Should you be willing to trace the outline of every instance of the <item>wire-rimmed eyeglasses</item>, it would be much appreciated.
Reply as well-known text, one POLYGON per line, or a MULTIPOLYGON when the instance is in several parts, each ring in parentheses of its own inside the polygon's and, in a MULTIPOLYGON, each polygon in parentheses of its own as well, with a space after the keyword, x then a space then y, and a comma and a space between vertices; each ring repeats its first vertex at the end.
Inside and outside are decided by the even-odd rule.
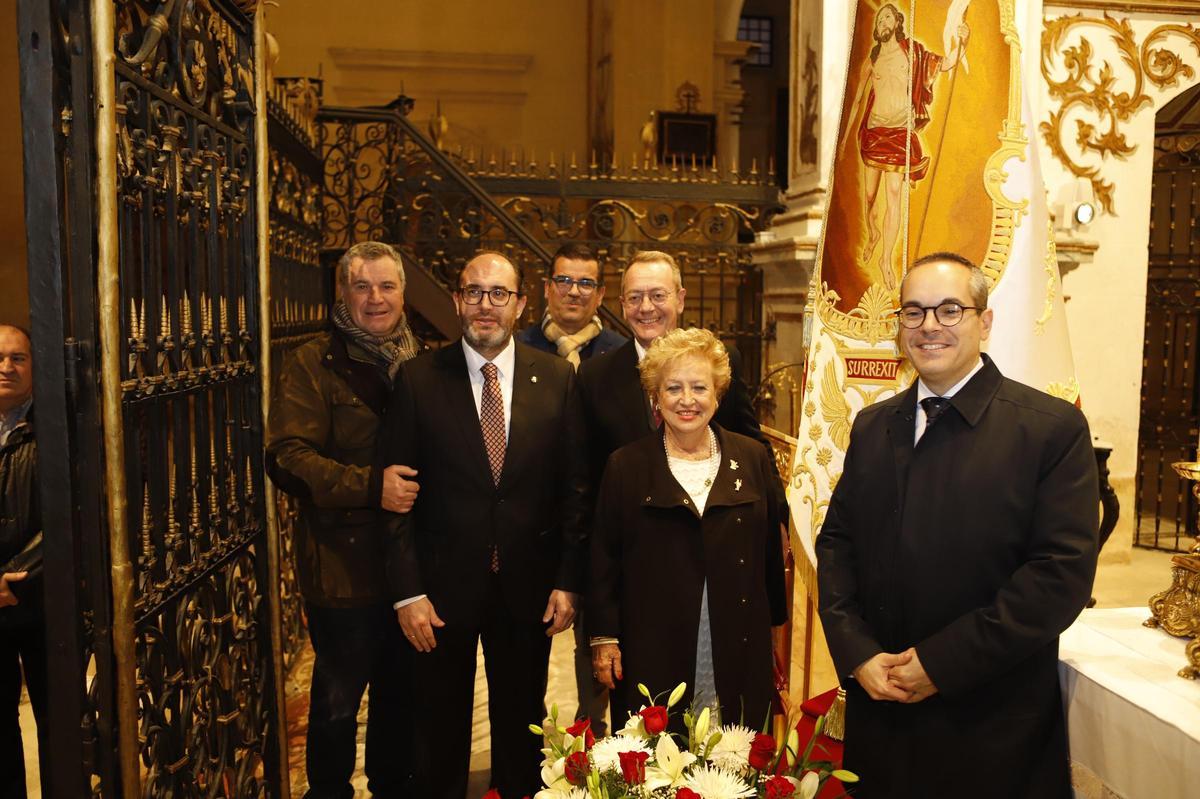
POLYGON ((569 293, 572 287, 578 288, 580 294, 584 296, 589 296, 597 289, 599 285, 598 281, 589 278, 575 279, 566 275, 556 275, 546 279, 552 283, 560 294, 565 295, 569 293))
POLYGON ((936 306, 925 306, 911 305, 903 307, 894 312, 902 326, 908 329, 916 329, 923 325, 928 312, 932 311, 938 323, 944 327, 951 327, 960 323, 964 316, 965 311, 970 310, 980 311, 984 309, 977 306, 965 306, 955 302, 943 302, 936 306))

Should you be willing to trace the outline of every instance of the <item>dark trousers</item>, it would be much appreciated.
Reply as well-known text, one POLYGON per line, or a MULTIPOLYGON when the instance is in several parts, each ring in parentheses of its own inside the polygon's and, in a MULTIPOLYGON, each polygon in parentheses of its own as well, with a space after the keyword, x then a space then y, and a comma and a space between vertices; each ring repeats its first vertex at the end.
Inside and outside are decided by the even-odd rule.
POLYGON ((48 769, 49 746, 46 736, 47 729, 46 712, 47 708, 46 649, 44 629, 39 625, 0 627, 0 799, 26 799, 26 778, 23 747, 19 719, 19 706, 23 671, 36 722, 41 773, 46 773, 48 769))
POLYGON ((515 619, 509 612, 499 591, 498 580, 493 577, 482 601, 468 614, 474 618, 443 618, 447 626, 435 630, 437 646, 429 653, 414 653, 414 675, 419 689, 416 701, 421 727, 417 737, 418 789, 412 794, 427 799, 462 799, 466 796, 470 764, 471 734, 478 642, 482 639, 488 688, 491 743, 491 785, 507 799, 534 795, 540 788, 541 738, 529 732, 529 724, 540 724, 545 712, 544 700, 551 643, 540 620, 515 619))
POLYGON ((389 603, 360 608, 330 608, 306 604, 309 632, 315 656, 311 686, 306 761, 309 788, 306 799, 352 799, 354 792, 350 782, 354 771, 357 748, 357 715, 365 689, 370 685, 366 737, 365 768, 369 791, 376 797, 410 797, 408 781, 412 771, 412 743, 415 720, 412 709, 411 659, 395 614, 389 603))
MULTIPOLYGON (((576 719, 590 718, 591 722, 591 729, 597 738, 605 736, 607 728, 605 716, 609 700, 607 688, 593 677, 593 667, 591 655, 590 637, 587 633, 584 612, 580 611, 576 616, 574 624, 575 652, 575 676, 579 706, 576 715, 576 719)), ((613 718, 613 728, 620 729, 624 724, 624 719, 613 718)))

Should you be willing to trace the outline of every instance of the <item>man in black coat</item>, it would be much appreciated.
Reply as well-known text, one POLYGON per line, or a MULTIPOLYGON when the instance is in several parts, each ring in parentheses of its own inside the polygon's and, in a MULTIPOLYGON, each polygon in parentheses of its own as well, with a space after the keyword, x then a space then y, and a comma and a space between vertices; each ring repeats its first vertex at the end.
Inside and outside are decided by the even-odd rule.
MULTIPOLYGON (((564 358, 577 370, 584 361, 614 350, 627 342, 626 337, 603 327, 597 313, 605 294, 602 272, 596 254, 584 244, 566 243, 559 248, 552 259, 551 274, 545 281, 546 314, 540 323, 530 326, 516 335, 517 341, 564 358)), ((607 689, 594 678, 584 613, 581 607, 574 626, 576 646, 574 660, 578 705, 576 718, 590 718, 592 730, 598 737, 606 733, 607 689)))
POLYGON ((482 639, 488 679, 492 753, 492 785, 506 797, 531 796, 540 789, 541 742, 527 727, 542 720, 551 638, 571 625, 585 578, 586 521, 591 508, 574 371, 565 360, 513 342, 512 327, 526 304, 517 267, 498 254, 484 253, 472 259, 463 270, 454 298, 463 328, 463 340, 408 362, 400 371, 380 440, 377 464, 409 463, 417 472, 421 493, 412 511, 391 518, 385 564, 401 627, 416 654, 417 701, 421 726, 418 736, 419 785, 413 796, 463 799, 467 788, 477 644, 482 639))
POLYGON ((855 420, 843 469, 817 542, 820 614, 834 661, 847 691, 845 767, 861 775, 858 797, 1070 797, 1068 752, 1057 670, 1058 635, 1075 620, 1089 598, 1098 550, 1098 480, 1087 422, 1075 406, 1003 377, 981 348, 993 324, 984 275, 964 257, 939 252, 916 261, 901 286, 900 345, 921 378, 908 390, 862 411, 855 420))
POLYGON ((597 312, 604 298, 605 288, 597 256, 590 248, 583 244, 567 243, 558 249, 552 259, 551 274, 545 281, 546 313, 541 321, 524 329, 515 336, 518 341, 540 350, 565 357, 577 370, 583 361, 617 348, 627 341, 624 336, 603 327, 597 312))
POLYGON ((41 771, 45 772, 53 761, 47 737, 47 654, 41 579, 34 580, 26 570, 12 571, 2 568, 29 545, 41 549, 35 538, 41 530, 37 483, 37 447, 33 427, 33 383, 32 346, 26 330, 10 325, 0 325, 0 797, 23 799, 26 795, 25 762, 18 711, 23 673, 36 721, 41 771))

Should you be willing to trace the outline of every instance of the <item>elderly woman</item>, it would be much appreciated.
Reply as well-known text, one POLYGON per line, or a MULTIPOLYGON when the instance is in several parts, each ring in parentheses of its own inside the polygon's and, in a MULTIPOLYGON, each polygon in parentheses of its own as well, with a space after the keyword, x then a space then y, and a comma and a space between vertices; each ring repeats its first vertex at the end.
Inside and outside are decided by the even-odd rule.
POLYGON ((780 536, 781 511, 770 482, 777 479, 763 444, 710 423, 722 394, 731 382, 727 350, 711 332, 699 329, 678 329, 656 340, 640 364, 642 383, 663 423, 658 432, 615 451, 608 462, 600 489, 592 546, 592 591, 589 606, 593 664, 597 679, 612 690, 613 726, 620 729, 628 712, 639 709, 636 685, 641 682, 653 692, 667 691, 684 681, 695 706, 721 707, 725 721, 760 727, 769 713, 773 689, 772 626, 786 622, 787 610, 780 536))

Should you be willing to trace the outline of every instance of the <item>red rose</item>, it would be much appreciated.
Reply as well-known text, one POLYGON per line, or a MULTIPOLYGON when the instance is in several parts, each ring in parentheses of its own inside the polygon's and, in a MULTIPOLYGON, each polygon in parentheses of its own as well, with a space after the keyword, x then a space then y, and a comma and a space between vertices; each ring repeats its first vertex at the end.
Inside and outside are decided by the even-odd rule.
POLYGON ((623 778, 625 782, 631 785, 641 784, 645 782, 645 764, 649 756, 647 752, 639 751, 619 752, 619 760, 623 778))
POLYGON ((675 799, 702 799, 701 795, 690 789, 685 787, 680 787, 675 795, 675 799))
POLYGON ((667 708, 660 706, 651 706, 639 711, 639 715, 642 719, 647 733, 652 736, 662 732, 666 729, 668 721, 667 708))
POLYGON ((568 727, 566 731, 573 736, 577 738, 582 736, 585 740, 585 749, 590 750, 594 744, 595 740, 594 735, 590 729, 590 719, 585 718, 577 721, 572 725, 568 727))
POLYGON ((775 754, 776 742, 772 736, 764 734, 756 734, 748 757, 749 765, 754 769, 760 771, 764 770, 770 766, 775 754))
POLYGON ((500 792, 496 789, 492 787, 481 799, 502 799, 500 792))
POLYGON ((590 772, 590 766, 586 753, 580 752, 570 754, 566 759, 564 766, 564 775, 570 784, 576 786, 581 786, 586 785, 588 776, 590 772))
POLYGON ((786 799, 793 796, 796 787, 787 779, 781 776, 776 776, 765 782, 765 795, 766 799, 786 799))

